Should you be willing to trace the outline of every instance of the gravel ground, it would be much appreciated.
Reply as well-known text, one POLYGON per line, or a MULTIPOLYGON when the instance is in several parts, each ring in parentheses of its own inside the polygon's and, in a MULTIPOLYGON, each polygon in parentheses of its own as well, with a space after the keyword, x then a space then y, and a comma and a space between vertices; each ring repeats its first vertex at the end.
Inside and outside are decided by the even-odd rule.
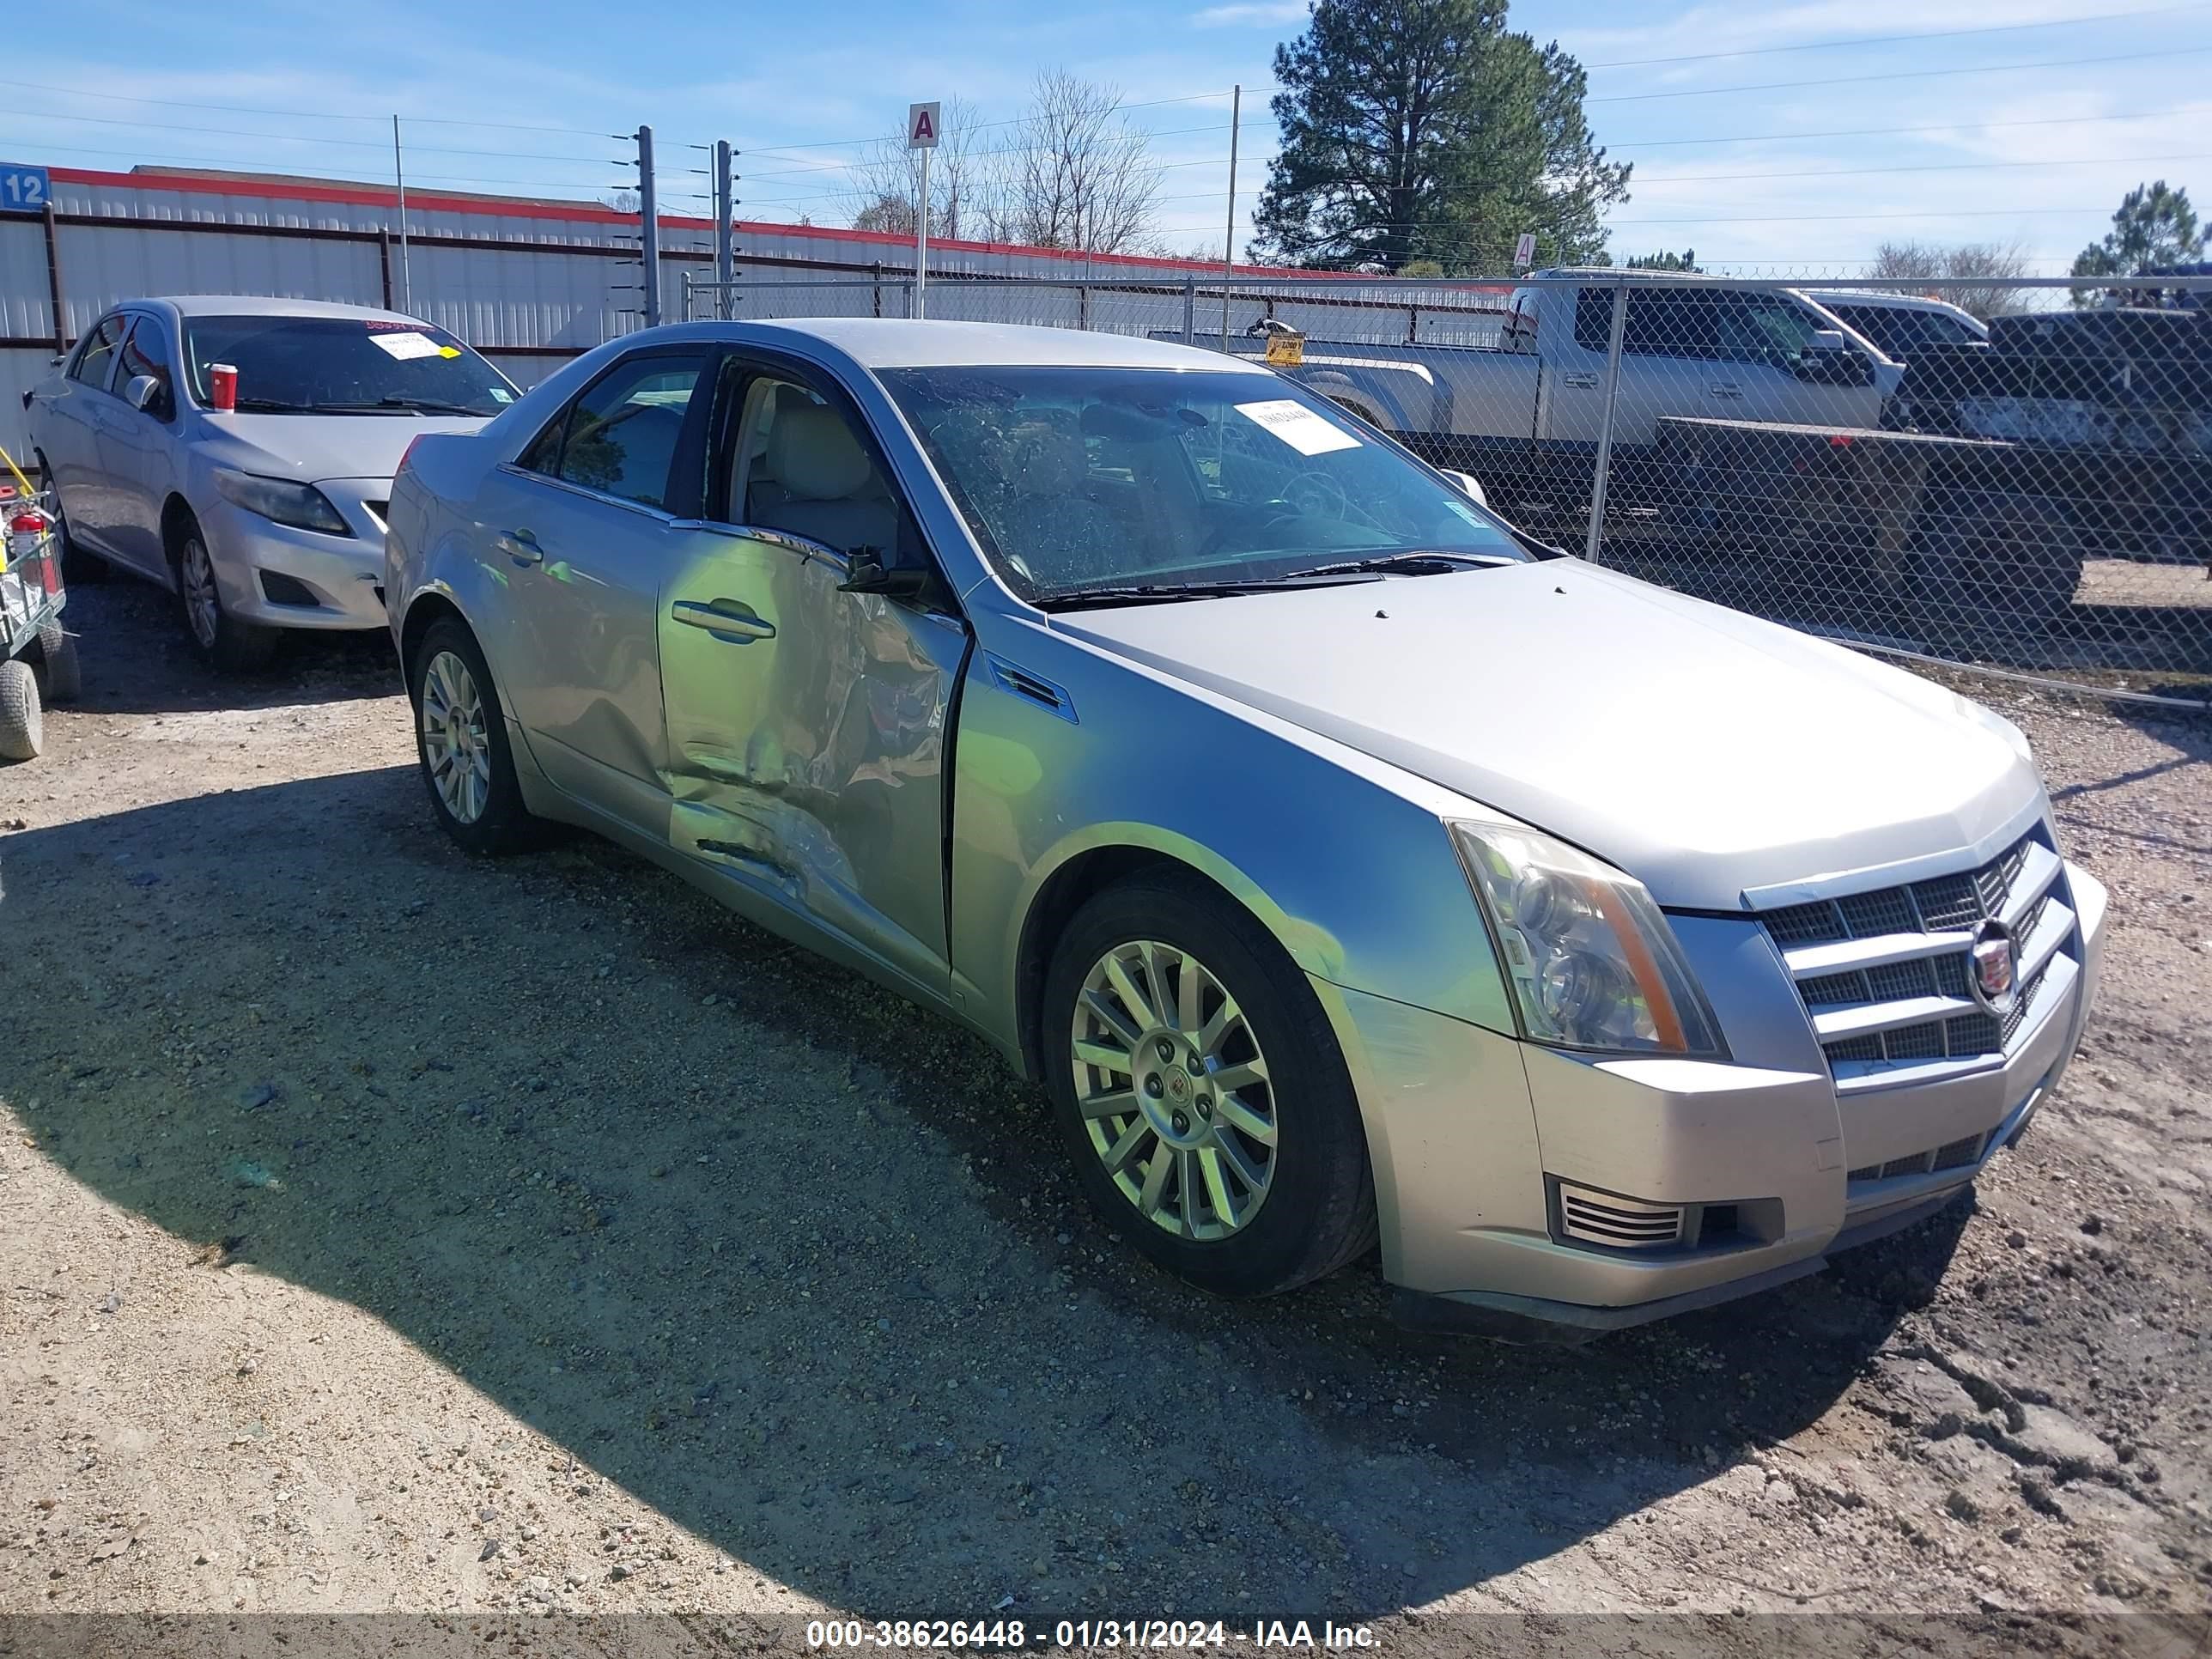
MULTIPOLYGON (((503 1618, 614 1611, 762 1618, 824 1607, 874 1616, 1330 1618, 1378 1623, 1399 1649, 1455 1651, 1482 1613, 1945 1613, 2002 1648, 2027 1608, 2139 1616, 2112 1626, 2042 1622, 2034 1639, 2062 1648, 2119 1629, 2193 1644, 2212 1593, 2207 1024, 2212 972, 2212 727, 2142 723, 1999 694, 2038 742, 2069 848, 2113 890, 2109 968, 2086 1053, 2027 1141, 1943 1215, 1779 1292, 1566 1352, 1418 1338, 1393 1328, 1374 1263, 1262 1305, 1214 1303, 1152 1273, 1089 1219, 1050 1137, 1043 1103, 971 1038, 732 919, 678 882, 590 839, 491 866, 465 860, 431 820, 382 641, 311 641, 267 681, 225 685, 193 666, 162 599, 125 583, 76 592, 88 700, 49 716, 47 756, 0 775, 7 1017, 0 1065, 0 1613, 403 1611, 503 1618)), ((1862 1625, 1863 1651, 1923 1645, 1862 1625)))

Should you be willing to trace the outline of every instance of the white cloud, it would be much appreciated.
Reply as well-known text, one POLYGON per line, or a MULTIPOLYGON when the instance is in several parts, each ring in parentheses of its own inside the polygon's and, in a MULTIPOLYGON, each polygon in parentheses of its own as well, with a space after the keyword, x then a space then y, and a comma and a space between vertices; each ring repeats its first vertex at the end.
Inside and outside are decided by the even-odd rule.
POLYGON ((1304 21, 1309 14, 1306 0, 1243 0, 1239 3, 1213 6, 1199 11, 1191 19, 1193 27, 1212 28, 1283 24, 1304 21))

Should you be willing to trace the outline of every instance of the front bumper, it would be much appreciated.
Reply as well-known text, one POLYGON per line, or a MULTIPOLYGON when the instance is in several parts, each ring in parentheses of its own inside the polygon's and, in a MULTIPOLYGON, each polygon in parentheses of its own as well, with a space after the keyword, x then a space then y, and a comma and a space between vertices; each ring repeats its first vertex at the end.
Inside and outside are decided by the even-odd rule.
POLYGON ((2076 950, 1999 1060, 1939 1082, 1839 1092, 1802 1006, 1760 928, 1729 920, 1677 923, 1688 946, 1723 1013, 1734 1061, 1577 1058, 1407 1006, 1314 981, 1344 1048, 1362 1103, 1375 1171, 1386 1276, 1399 1288, 1401 1316, 1419 1325, 1570 1342, 1766 1289, 1820 1269, 1831 1254, 1911 1224, 1948 1201, 2022 1131, 2071 1060, 2096 983, 2106 905, 2102 886, 2072 866, 2066 870, 2079 925, 2076 950), (1563 1193, 1682 1212, 1684 1242, 1658 1248, 1613 1248, 1571 1236, 1563 1193), (1905 1149, 1948 1149, 1944 1167, 1882 1176, 1905 1149))
POLYGON ((207 541, 225 611, 238 619, 261 626, 316 629, 383 629, 387 622, 383 599, 385 530, 367 505, 373 482, 362 481, 358 488, 329 483, 319 485, 356 533, 343 538, 280 525, 218 496, 195 508, 207 541))

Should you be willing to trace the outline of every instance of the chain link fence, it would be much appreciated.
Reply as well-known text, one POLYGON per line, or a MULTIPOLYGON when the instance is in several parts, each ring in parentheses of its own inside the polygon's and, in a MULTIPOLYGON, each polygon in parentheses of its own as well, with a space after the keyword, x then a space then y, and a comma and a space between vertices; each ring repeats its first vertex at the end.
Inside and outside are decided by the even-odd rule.
MULTIPOLYGON (((1877 652, 2013 674, 2100 694, 2204 707, 2212 702, 2212 274, 2141 280, 2126 290, 2081 290, 2063 279, 1893 283, 1717 278, 1604 270, 1495 282, 1331 279, 1030 280, 933 277, 921 298, 930 319, 1044 325, 1176 341, 1269 362, 1438 465, 1474 474, 1493 507, 1528 532, 1636 575, 1877 652)), ((689 285, 687 314, 754 319, 915 314, 911 276, 822 280, 764 278, 689 285)))

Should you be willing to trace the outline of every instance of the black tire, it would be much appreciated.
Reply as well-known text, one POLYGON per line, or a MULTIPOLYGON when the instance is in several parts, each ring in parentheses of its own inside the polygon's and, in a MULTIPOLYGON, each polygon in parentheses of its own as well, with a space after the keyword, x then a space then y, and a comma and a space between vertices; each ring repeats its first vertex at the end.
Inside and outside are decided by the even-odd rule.
POLYGON ((40 483, 51 501, 56 521, 55 534, 60 546, 64 586, 90 586, 106 582, 112 574, 112 568, 106 561, 75 543, 70 533, 59 490, 41 455, 40 483))
POLYGON ((36 677, 29 664, 17 658, 0 661, 0 759, 20 762, 36 758, 43 747, 43 713, 36 677))
POLYGON ((407 665, 407 684, 417 743, 418 767, 436 817, 455 842, 473 855, 495 856, 533 846, 539 838, 539 822, 526 810, 516 778, 499 694, 481 649, 471 631, 459 620, 449 616, 433 623, 418 643, 407 665), (433 772, 425 720, 426 690, 433 666, 442 654, 451 654, 463 665, 481 702, 483 745, 489 772, 482 808, 472 820, 459 816, 448 804, 433 772))
POLYGON ((82 670, 76 641, 57 618, 51 618, 39 629, 38 647, 40 664, 45 672, 45 701, 57 704, 76 701, 82 694, 82 670))
POLYGON ((1953 489, 1937 493, 1923 509, 1911 557, 1912 597, 1936 616, 1977 627, 2049 626, 2069 614, 2082 574, 2086 550, 2078 528, 2061 507, 2037 496, 2011 493, 1953 489))
POLYGON ((1045 979, 1041 1048, 1055 1116, 1085 1192, 1104 1219, 1164 1268, 1216 1295, 1249 1297, 1286 1291, 1326 1275, 1372 1249, 1378 1234, 1374 1189, 1363 1123, 1350 1076, 1322 1007, 1302 974, 1255 918, 1201 879, 1163 872, 1139 876, 1097 895, 1077 913, 1059 939, 1045 979), (1156 941, 1195 957, 1236 1000, 1269 1068, 1268 1088, 1276 1136, 1268 1190, 1248 1220, 1218 1239, 1188 1238, 1154 1222, 1117 1184, 1092 1141, 1078 1101, 1073 1028, 1085 977, 1109 951, 1138 939, 1156 941))
POLYGON ((179 605, 179 615, 188 637, 203 659, 220 672, 244 674, 264 671, 275 658, 279 644, 279 631, 243 622, 231 616, 222 605, 219 585, 213 581, 211 565, 202 532, 196 520, 185 512, 172 532, 170 554, 179 605), (205 629, 197 616, 190 574, 196 560, 204 562, 210 574, 206 596, 214 613, 205 629))

